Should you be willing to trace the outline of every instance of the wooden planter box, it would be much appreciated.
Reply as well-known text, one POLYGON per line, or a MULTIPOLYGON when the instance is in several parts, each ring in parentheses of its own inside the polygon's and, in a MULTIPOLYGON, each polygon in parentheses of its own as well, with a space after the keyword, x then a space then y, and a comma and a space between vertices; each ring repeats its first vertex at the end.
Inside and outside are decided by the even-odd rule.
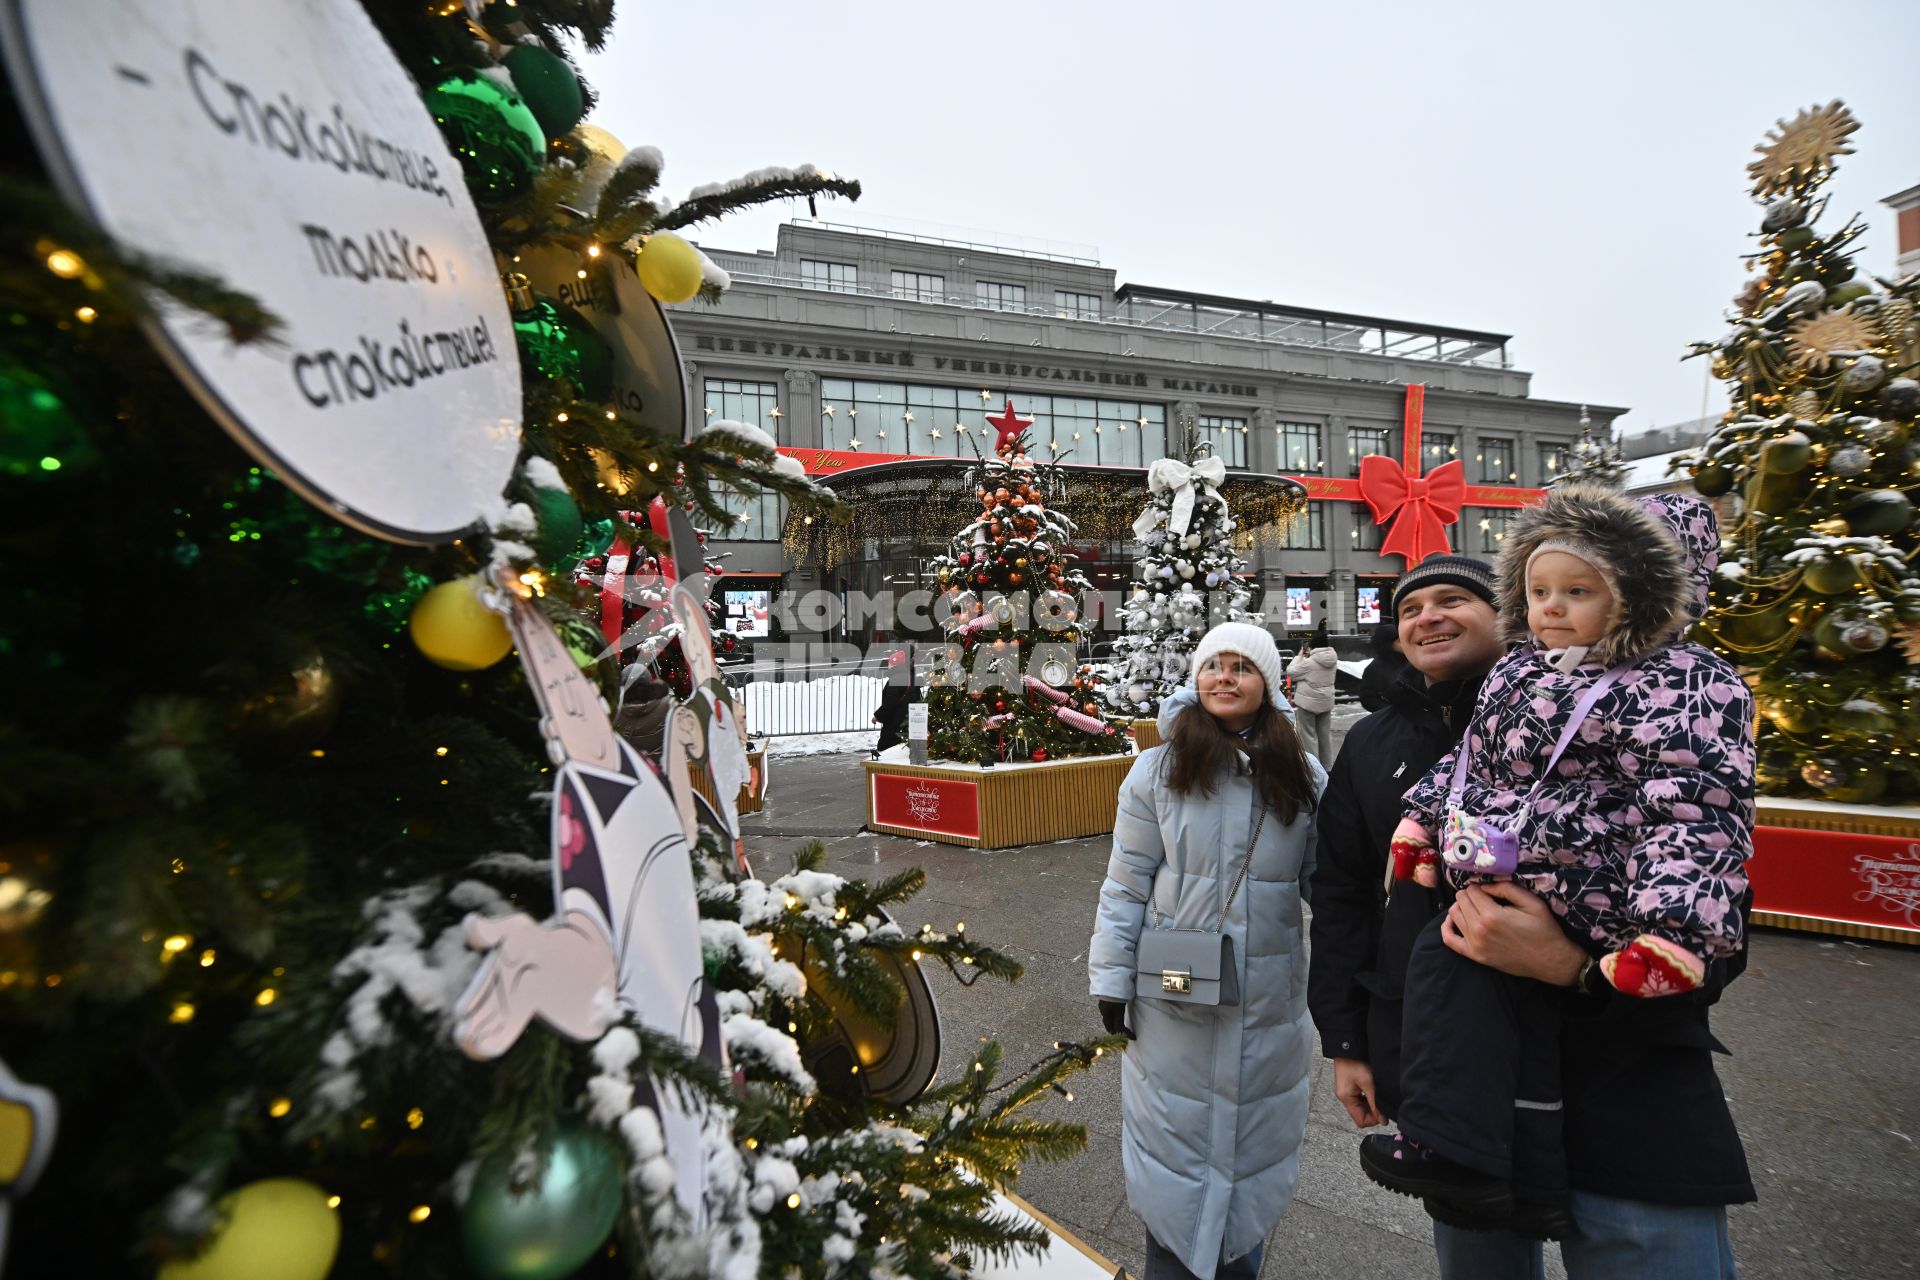
POLYGON ((1003 848, 1102 834, 1112 831, 1118 791, 1135 758, 1131 754, 1040 763, 1001 764, 990 768, 947 762, 919 765, 885 760, 861 762, 867 775, 866 826, 873 831, 981 848, 1003 848))
POLYGON ((1157 727, 1157 720, 1149 719, 1143 719, 1132 721, 1131 732, 1138 751, 1144 751, 1154 746, 1162 745, 1164 741, 1157 727))
MULTIPOLYGON (((738 796, 738 813, 743 814, 758 812, 763 808, 767 785, 767 754, 764 746, 749 750, 748 759, 751 770, 749 782, 741 787, 738 796)), ((718 804, 713 781, 709 770, 703 766, 689 768, 689 775, 696 791, 705 796, 710 804, 718 804)))
POLYGON ((1748 868, 1754 892, 1753 923, 1920 946, 1920 809, 1838 804, 1819 801, 1762 797, 1759 802, 1754 856, 1748 868))

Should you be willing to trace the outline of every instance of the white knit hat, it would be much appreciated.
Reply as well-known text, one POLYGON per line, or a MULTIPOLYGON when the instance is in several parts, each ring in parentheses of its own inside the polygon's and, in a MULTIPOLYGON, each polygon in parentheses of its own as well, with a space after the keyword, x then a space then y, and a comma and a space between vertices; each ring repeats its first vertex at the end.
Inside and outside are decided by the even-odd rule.
POLYGON ((1190 669, 1197 688, 1197 676, 1208 659, 1222 652, 1237 653, 1250 660, 1261 673, 1265 687, 1265 702, 1286 711, 1287 707, 1283 691, 1283 667, 1273 636, 1263 627, 1245 622, 1227 622, 1215 626, 1204 635, 1193 652, 1190 669))

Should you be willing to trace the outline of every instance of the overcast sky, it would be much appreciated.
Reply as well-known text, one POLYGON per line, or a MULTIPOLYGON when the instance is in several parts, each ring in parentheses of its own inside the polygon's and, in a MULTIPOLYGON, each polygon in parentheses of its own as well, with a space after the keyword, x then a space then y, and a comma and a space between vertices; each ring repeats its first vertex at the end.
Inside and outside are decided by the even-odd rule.
MULTIPOLYGON (((1759 214, 1747 195, 1746 162, 1774 119, 1839 96, 1862 121, 1820 227, 1835 231, 1856 210, 1870 221, 1860 265, 1888 275, 1895 249, 1892 213, 1879 200, 1920 181, 1920 3, 1878 0, 1822 10, 1809 1, 1550 3, 1066 3, 990 0, 940 6, 874 2, 645 5, 627 0, 608 50, 584 65, 603 98, 592 119, 629 144, 662 148, 669 195, 768 164, 814 163, 863 181, 859 204, 822 205, 821 216, 857 224, 872 215, 1094 246, 1122 281, 1514 334, 1510 354, 1538 397, 1628 406, 1628 431, 1698 416, 1704 387, 1702 361, 1678 363, 1688 340, 1716 336, 1759 214)), ((733 249, 772 248, 777 224, 797 211, 782 205, 699 229, 702 242, 733 249)))

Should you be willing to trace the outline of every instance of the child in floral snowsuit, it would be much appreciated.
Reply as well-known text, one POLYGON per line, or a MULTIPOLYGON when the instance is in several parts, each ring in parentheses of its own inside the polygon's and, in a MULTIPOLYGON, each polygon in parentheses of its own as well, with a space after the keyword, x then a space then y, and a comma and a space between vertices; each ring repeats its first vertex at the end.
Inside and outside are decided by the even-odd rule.
MULTIPOLYGON (((1754 757, 1751 695, 1731 665, 1676 634, 1702 611, 1719 541, 1711 510, 1695 498, 1670 494, 1638 500, 1594 486, 1568 486, 1522 513, 1504 543, 1499 567, 1501 623, 1516 646, 1490 672, 1462 744, 1411 790, 1393 844, 1394 875, 1433 884, 1443 864, 1456 887, 1491 874, 1509 875, 1541 897, 1590 958, 1575 986, 1589 998, 1670 996, 1700 987, 1711 961, 1743 947, 1744 864, 1751 851, 1754 757), (1431 838, 1445 827, 1439 854, 1431 838)), ((1365 1138, 1361 1162, 1376 1182, 1425 1199, 1442 1221, 1559 1239, 1570 1231, 1559 1109, 1558 1030, 1567 995, 1543 984, 1498 973, 1451 951, 1441 939, 1442 915, 1415 942, 1406 982, 1400 1135, 1365 1138)))

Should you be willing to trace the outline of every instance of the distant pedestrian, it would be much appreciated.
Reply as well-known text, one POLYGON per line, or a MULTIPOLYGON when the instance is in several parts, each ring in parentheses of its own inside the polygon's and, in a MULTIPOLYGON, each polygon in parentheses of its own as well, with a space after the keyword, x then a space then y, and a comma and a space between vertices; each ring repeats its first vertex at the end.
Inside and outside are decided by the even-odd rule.
POLYGON ((1308 749, 1314 752, 1323 766, 1330 766, 1333 756, 1331 719, 1334 705, 1338 660, 1336 651, 1331 647, 1327 623, 1322 619, 1309 641, 1288 664, 1287 673, 1293 680, 1293 705, 1301 737, 1308 749))
POLYGON ((1361 679, 1359 699, 1364 710, 1374 713, 1389 704, 1389 691, 1409 665, 1400 645, 1397 620, 1389 618, 1377 624, 1370 638, 1371 659, 1361 679))
POLYGON ((880 727, 880 736, 874 752, 876 756, 903 740, 909 705, 917 699, 917 689, 912 678, 912 672, 906 669, 906 653, 897 650, 886 657, 882 675, 887 682, 881 696, 881 701, 872 718, 880 727))
POLYGON ((1136 1037, 1123 1060, 1123 1151, 1129 1203, 1148 1229, 1145 1280, 1249 1280, 1258 1275, 1265 1239, 1293 1201, 1307 1116, 1313 1046, 1304 1003, 1306 972, 1301 903, 1314 866, 1312 815, 1326 776, 1303 750, 1281 691, 1282 665, 1272 635, 1257 625, 1230 622, 1210 629, 1193 652, 1193 681, 1164 702, 1157 721, 1166 743, 1141 753, 1120 790, 1112 851, 1089 953, 1090 986, 1106 1028, 1136 1037), (1143 941, 1169 959, 1164 968, 1142 973, 1143 941), (1201 960, 1198 968, 1173 963, 1174 947, 1201 960))
POLYGON ((657 767, 661 763, 667 719, 674 705, 667 685, 654 677, 644 664, 634 663, 622 673, 623 689, 620 706, 613 722, 616 732, 657 767))

